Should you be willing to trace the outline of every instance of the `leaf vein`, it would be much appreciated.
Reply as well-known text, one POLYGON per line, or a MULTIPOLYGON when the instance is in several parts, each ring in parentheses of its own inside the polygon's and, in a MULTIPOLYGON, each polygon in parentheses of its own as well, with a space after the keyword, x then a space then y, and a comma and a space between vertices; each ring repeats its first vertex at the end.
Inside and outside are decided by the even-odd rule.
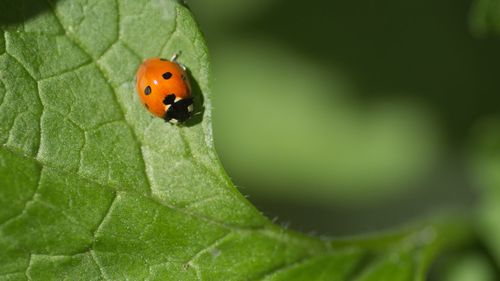
POLYGON ((166 41, 160 50, 161 53, 164 54, 166 48, 171 42, 173 39, 175 33, 176 35, 178 28, 179 10, 177 6, 176 5, 175 10, 174 26, 169 36, 166 36, 166 41))
MULTIPOLYGON (((42 103, 40 95, 40 91, 38 83, 37 84, 36 88, 37 92, 37 100, 41 108, 39 115, 39 120, 38 124, 40 136, 38 142, 36 150, 35 148, 36 153, 33 155, 37 155, 40 148, 41 140, 41 120, 44 109, 43 103, 42 103)), ((16 63, 22 67, 30 77, 32 80, 36 82, 36 80, 27 69, 27 67, 21 63, 21 61, 11 54, 10 55, 7 51, 7 47, 6 45, 6 49, 5 53, 14 60, 16 61, 16 63)), ((14 126, 17 119, 21 114, 17 114, 13 121, 11 126, 8 131, 8 137, 6 143, 10 143, 9 142, 11 136, 11 132, 14 126)), ((25 110, 23 113, 26 112, 25 110)), ((7 44, 7 40, 6 43, 7 44)))
POLYGON ((42 82, 51 79, 56 78, 65 74, 69 73, 74 72, 80 69, 93 64, 94 62, 93 60, 89 58, 89 60, 81 64, 62 71, 58 73, 53 74, 49 76, 43 77, 35 81, 42 82))
MULTIPOLYGON (((353 251, 348 249, 346 250, 340 251, 333 253, 329 252, 323 253, 325 254, 313 255, 306 255, 300 258, 299 258, 292 262, 285 263, 277 267, 276 267, 265 273, 261 276, 255 279, 256 280, 261 281, 265 281, 265 280, 283 272, 294 269, 295 268, 308 263, 316 259, 340 254, 345 253, 349 253, 353 251)), ((321 281, 322 279, 317 278, 321 281)))
POLYGON ((36 186, 34 191, 32 195, 25 203, 21 211, 18 213, 7 219, 1 223, 0 224, 0 228, 1 228, 6 225, 10 222, 22 216, 27 210, 29 206, 30 205, 35 201, 41 185, 43 166, 42 166, 39 174, 39 178, 36 186))
POLYGON ((33 254, 30 254, 29 256, 28 263, 27 267, 24 273, 25 277, 26 275, 27 280, 31 280, 31 276, 28 273, 32 265, 32 262, 33 254))
POLYGON ((195 207, 199 205, 206 204, 204 203, 210 202, 219 198, 225 195, 223 194, 214 194, 214 195, 203 198, 193 202, 188 203, 185 205, 181 207, 185 209, 190 209, 195 207))
MULTIPOLYGON (((100 74, 106 81, 110 81, 109 77, 105 73, 100 65, 98 61, 101 57, 93 58, 88 50, 87 50, 78 42, 70 36, 67 35, 68 33, 65 26, 62 23, 55 11, 54 7, 51 6, 51 10, 54 16, 57 20, 62 29, 65 30, 66 37, 82 50, 82 52, 86 53, 91 59, 95 64, 100 74)), ((109 86, 113 93, 113 97, 117 105, 120 110, 122 117, 129 129, 136 143, 140 146, 142 143, 139 139, 136 132, 132 126, 127 122, 126 115, 126 111, 121 104, 118 99, 118 95, 114 87, 108 83, 109 86)), ((146 167, 146 163, 144 155, 140 149, 139 157, 144 167, 142 170, 146 181, 148 190, 147 189, 148 194, 152 194, 152 187, 151 182, 145 168, 146 167)), ((119 21, 119 14, 118 19, 119 21)))
POLYGON ((108 277, 107 277, 104 271, 104 268, 100 263, 94 250, 91 249, 89 252, 90 252, 90 256, 93 261, 97 267, 99 271, 101 277, 105 280, 112 280, 108 277))
POLYGON ((232 233, 233 232, 229 231, 222 236, 216 239, 209 245, 199 251, 194 255, 187 261, 183 264, 186 269, 192 267, 193 267, 197 264, 195 264, 196 260, 206 253, 214 249, 225 241, 232 233))
POLYGON ((99 223, 98 223, 93 232, 94 243, 95 243, 95 239, 99 233, 101 228, 109 217, 113 209, 114 205, 117 200, 119 196, 119 192, 115 192, 112 200, 103 216, 103 217, 99 223))

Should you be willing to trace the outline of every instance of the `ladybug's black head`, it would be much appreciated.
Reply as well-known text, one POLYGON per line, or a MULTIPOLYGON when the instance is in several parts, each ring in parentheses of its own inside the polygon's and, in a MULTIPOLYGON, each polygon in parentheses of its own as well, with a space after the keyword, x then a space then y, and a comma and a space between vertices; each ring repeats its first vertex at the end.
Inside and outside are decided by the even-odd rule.
POLYGON ((193 106, 193 99, 191 98, 185 98, 187 99, 182 99, 176 102, 172 103, 165 113, 164 118, 165 122, 178 123, 182 123, 186 121, 192 116, 193 106))

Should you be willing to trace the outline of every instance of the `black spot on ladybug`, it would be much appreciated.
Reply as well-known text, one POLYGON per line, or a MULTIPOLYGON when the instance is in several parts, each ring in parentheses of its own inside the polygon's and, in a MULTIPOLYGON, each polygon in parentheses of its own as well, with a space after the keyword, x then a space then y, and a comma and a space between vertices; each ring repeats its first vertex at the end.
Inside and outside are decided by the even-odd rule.
POLYGON ((170 94, 168 95, 164 98, 163 103, 166 105, 170 105, 174 103, 175 101, 176 95, 174 94, 170 94))
POLYGON ((145 95, 147 95, 151 94, 151 90, 152 91, 150 86, 147 86, 144 90, 145 95))
POLYGON ((166 73, 162 74, 162 77, 166 80, 170 79, 172 77, 172 73, 170 72, 164 72, 166 73))
POLYGON ((162 61, 168 61, 168 59, 162 58, 159 59, 162 61))

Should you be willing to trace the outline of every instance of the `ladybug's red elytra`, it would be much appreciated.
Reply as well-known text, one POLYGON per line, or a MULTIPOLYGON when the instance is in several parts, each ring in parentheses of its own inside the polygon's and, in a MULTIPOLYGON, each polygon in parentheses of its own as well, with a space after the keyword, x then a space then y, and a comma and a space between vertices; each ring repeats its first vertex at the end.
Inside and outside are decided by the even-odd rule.
POLYGON ((174 55, 171 60, 160 58, 154 58, 146 59, 139 67, 136 74, 136 88, 143 104, 153 115, 163 118, 165 121, 173 123, 182 123, 189 119, 192 115, 193 109, 193 99, 191 95, 191 89, 185 67, 180 64, 176 61, 178 55, 174 55))

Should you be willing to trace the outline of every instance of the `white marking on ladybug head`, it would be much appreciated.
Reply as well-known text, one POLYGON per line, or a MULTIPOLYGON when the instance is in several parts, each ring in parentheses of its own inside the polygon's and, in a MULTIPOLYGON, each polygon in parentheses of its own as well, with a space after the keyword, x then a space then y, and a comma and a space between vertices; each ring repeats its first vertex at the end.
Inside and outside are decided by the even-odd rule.
POLYGON ((187 107, 187 108, 189 112, 193 112, 194 108, 194 107, 192 104, 187 107))

